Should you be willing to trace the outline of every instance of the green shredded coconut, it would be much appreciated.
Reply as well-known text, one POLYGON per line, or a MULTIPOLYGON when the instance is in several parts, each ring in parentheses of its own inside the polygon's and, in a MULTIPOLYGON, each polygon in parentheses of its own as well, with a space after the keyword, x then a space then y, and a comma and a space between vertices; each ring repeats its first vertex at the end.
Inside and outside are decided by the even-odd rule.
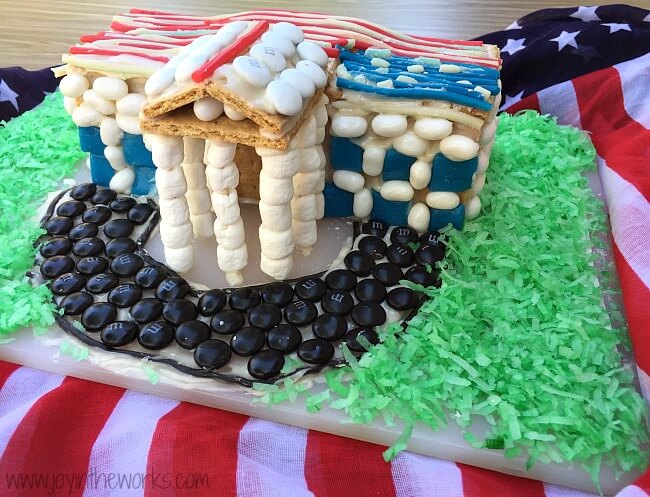
POLYGON ((63 109, 62 96, 58 92, 47 96, 40 106, 6 123, 0 122, 0 168, 3 180, 0 184, 0 336, 9 334, 21 328, 31 326, 43 328, 53 324, 51 293, 45 285, 32 286, 25 274, 33 265, 35 252, 33 243, 43 232, 35 219, 36 209, 44 200, 49 192, 59 189, 61 180, 72 175, 75 163, 84 155, 79 149, 77 129, 63 109))
POLYGON ((72 358, 76 361, 82 361, 87 359, 89 352, 88 347, 75 343, 69 339, 65 339, 59 346, 59 352, 72 358))

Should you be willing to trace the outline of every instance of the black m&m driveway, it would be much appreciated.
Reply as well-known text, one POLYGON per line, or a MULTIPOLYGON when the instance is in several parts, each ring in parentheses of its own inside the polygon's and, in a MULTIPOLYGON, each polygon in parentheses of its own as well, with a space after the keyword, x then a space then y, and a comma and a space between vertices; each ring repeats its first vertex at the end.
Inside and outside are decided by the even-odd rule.
POLYGON ((251 386, 256 382, 272 383, 292 375, 318 372, 325 367, 345 364, 341 346, 358 355, 365 352, 363 344, 379 344, 382 327, 391 322, 406 323, 424 300, 424 295, 408 285, 435 286, 439 285, 437 265, 445 256, 445 244, 434 231, 420 235, 408 226, 392 227, 374 219, 355 225, 352 245, 333 262, 329 270, 294 280, 237 288, 198 290, 183 278, 149 255, 144 246, 155 231, 159 219, 157 206, 151 199, 126 196, 90 183, 77 186, 62 193, 52 203, 41 223, 46 233, 40 240, 33 280, 50 286, 59 310, 55 314, 56 323, 67 333, 87 344, 109 352, 169 365, 186 374, 251 386))

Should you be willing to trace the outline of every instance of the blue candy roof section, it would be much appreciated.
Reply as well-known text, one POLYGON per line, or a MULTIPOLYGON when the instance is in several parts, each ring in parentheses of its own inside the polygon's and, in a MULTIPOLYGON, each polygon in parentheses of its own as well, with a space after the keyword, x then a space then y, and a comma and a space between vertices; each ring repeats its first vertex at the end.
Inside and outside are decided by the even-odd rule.
POLYGON ((491 110, 491 103, 486 101, 482 93, 473 89, 480 86, 495 96, 501 91, 498 86, 499 70, 474 64, 462 63, 453 63, 461 69, 458 73, 439 72, 439 65, 429 65, 417 59, 396 56, 392 56, 382 59, 389 63, 389 67, 383 70, 372 64, 372 58, 365 55, 365 51, 354 52, 340 47, 339 58, 353 79, 337 78, 337 87, 396 98, 443 100, 483 110, 491 110), (418 64, 424 66, 424 73, 408 72, 407 67, 418 64), (391 79, 394 88, 379 87, 374 84, 391 79), (407 82, 396 80, 400 76, 408 76, 418 82, 407 82), (459 81, 470 81, 468 85, 459 81))

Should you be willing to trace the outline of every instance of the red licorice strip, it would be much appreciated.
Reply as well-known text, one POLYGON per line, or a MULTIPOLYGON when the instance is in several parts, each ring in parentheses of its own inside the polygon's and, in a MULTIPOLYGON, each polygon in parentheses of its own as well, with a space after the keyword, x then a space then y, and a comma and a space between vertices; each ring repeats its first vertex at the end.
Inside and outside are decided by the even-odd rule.
POLYGON ((195 71, 192 75, 192 79, 198 83, 204 81, 207 77, 211 76, 218 67, 231 61, 240 54, 261 36, 268 28, 269 24, 265 21, 258 21, 248 32, 238 38, 235 42, 225 49, 218 53, 195 71))
POLYGON ((95 48, 75 46, 70 48, 69 53, 72 54, 81 54, 104 55, 108 56, 131 55, 155 61, 167 63, 171 57, 167 56, 156 56, 135 52, 114 50, 95 48))

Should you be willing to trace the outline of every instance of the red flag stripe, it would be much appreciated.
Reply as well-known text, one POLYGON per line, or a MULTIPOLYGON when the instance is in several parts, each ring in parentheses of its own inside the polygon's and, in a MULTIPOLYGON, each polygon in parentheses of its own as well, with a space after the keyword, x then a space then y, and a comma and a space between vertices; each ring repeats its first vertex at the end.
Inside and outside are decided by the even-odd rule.
POLYGON ((614 170, 622 177, 631 183, 650 201, 650 176, 647 171, 648 157, 650 157, 650 131, 630 117, 626 112, 620 76, 619 72, 613 67, 590 73, 573 80, 579 107, 583 129, 590 132, 593 143, 599 155, 607 162, 608 166, 614 170))
MULTIPOLYGON (((44 395, 33 405, 15 431, 9 442, 0 462, 0 475, 34 474, 48 479, 49 489, 56 489, 55 495, 67 495, 71 497, 79 497, 83 494, 91 449, 98 435, 124 391, 123 389, 73 378, 66 378, 59 387, 44 395)), ((4 477, 0 483, 0 493, 3 497, 20 496, 45 495, 45 491, 26 488, 1 488, 6 484, 4 477)))
POLYGON ((537 92, 530 95, 504 109, 504 111, 510 113, 508 114, 513 114, 519 111, 529 109, 540 111, 540 104, 538 99, 537 92))
POLYGON ((7 380, 17 369, 22 366, 10 362, 0 361, 0 390, 7 380))
POLYGON ((305 468, 305 477, 309 490, 313 492, 315 497, 349 497, 363 491, 364 496, 389 497, 396 495, 390 464, 385 463, 382 454, 386 447, 378 445, 311 430, 308 435, 305 468), (358 486, 350 484, 357 481, 358 486))
POLYGON ((160 419, 153 436, 147 463, 147 474, 151 476, 145 487, 145 496, 154 497, 225 497, 236 496, 237 452, 239 433, 249 417, 242 415, 183 402, 160 419))
POLYGON ((463 489, 465 497, 492 497, 496 496, 503 497, 545 497, 544 486, 542 482, 534 480, 499 473, 485 469, 458 463, 462 475, 463 489))

